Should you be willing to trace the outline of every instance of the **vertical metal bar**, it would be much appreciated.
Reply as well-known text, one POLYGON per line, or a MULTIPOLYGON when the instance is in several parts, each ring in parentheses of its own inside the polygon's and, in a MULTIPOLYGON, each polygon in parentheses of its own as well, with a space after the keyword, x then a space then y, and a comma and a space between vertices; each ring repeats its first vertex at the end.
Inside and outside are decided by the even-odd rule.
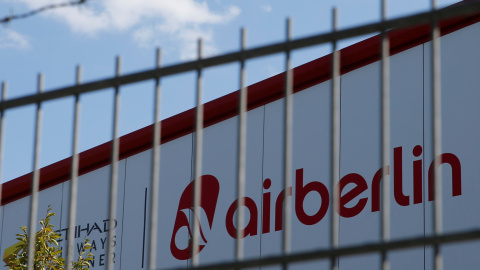
MULTIPOLYGON (((288 191, 291 187, 292 157, 292 140, 293 118, 293 84, 292 71, 290 65, 290 49, 288 48, 288 44, 291 39, 291 20, 289 17, 286 22, 286 42, 285 57, 286 55, 285 88, 284 113, 284 153, 283 157, 284 181, 283 185, 284 189, 284 196, 283 235, 282 239, 283 253, 286 254, 290 253, 291 221, 291 197, 288 191)), ((289 265, 284 264, 282 269, 287 269, 289 265)))
MULTIPOLYGON (((199 262, 198 250, 199 242, 199 235, 200 215, 198 210, 201 200, 201 190, 200 179, 202 170, 203 132, 203 124, 202 83, 202 68, 199 63, 197 71, 196 112, 195 135, 195 146, 194 169, 194 191, 193 200, 194 204, 193 215, 193 228, 192 251, 192 266, 198 266, 199 262)), ((202 39, 199 39, 198 44, 198 60, 202 59, 202 39)))
MULTIPOLYGON (((237 261, 243 260, 243 237, 244 237, 242 228, 244 227, 244 211, 243 207, 244 203, 245 183, 246 171, 246 131, 247 127, 246 125, 247 117, 246 113, 247 109, 247 88, 245 85, 245 61, 243 57, 240 61, 240 80, 239 103, 238 133, 237 158, 237 207, 238 211, 237 215, 236 256, 237 261)), ((243 27, 241 30, 241 41, 240 43, 241 51, 244 51, 246 46, 246 32, 243 27)))
MULTIPOLYGON (((160 77, 157 77, 155 83, 154 117, 152 148, 151 187, 151 192, 150 235, 150 241, 148 265, 147 269, 156 269, 157 242, 158 222, 159 190, 160 184, 160 158, 161 128, 160 121, 161 117, 160 113, 161 95, 160 77)), ((156 68, 161 68, 161 49, 156 49, 156 68)))
MULTIPOLYGON (((79 166, 78 143, 79 126, 80 106, 79 94, 75 94, 73 129, 72 149, 71 172, 70 191, 69 212, 67 249, 67 269, 72 269, 72 264, 74 256, 74 244, 75 242, 74 231, 76 220, 77 209, 78 187, 78 172, 79 166)), ((76 85, 80 85, 81 81, 81 75, 82 71, 81 66, 77 66, 76 71, 76 85)))
MULTIPOLYGON (((5 116, 5 112, 4 110, 0 110, 0 204, 1 206, 2 196, 2 184, 3 180, 2 175, 4 148, 3 137, 4 139, 4 128, 5 116)), ((5 101, 6 99, 7 88, 7 84, 6 82, 2 82, 0 98, 0 101, 5 101)))
MULTIPOLYGON (((433 146, 434 172, 434 196, 433 219, 433 230, 435 235, 439 235, 442 234, 442 178, 440 166, 441 159, 437 158, 441 155, 441 144, 442 140, 441 135, 441 126, 442 122, 441 115, 441 86, 440 45, 439 41, 440 37, 440 31, 437 18, 432 18, 432 32, 431 53, 432 75, 431 79, 432 89, 432 116, 433 132, 432 136, 433 146)), ((443 262, 439 244, 434 246, 434 269, 439 270, 443 269, 443 262)), ((431 2, 433 11, 437 9, 437 0, 432 0, 431 2)))
MULTIPOLYGON (((332 195, 330 200, 331 206, 331 222, 330 226, 331 236, 331 248, 334 249, 338 247, 339 243, 339 216, 337 212, 339 204, 339 191, 337 185, 339 181, 340 165, 340 85, 340 53, 337 49, 337 40, 332 40, 332 55, 331 70, 332 74, 331 83, 331 147, 331 187, 332 195)), ((338 13, 337 8, 332 8, 332 32, 336 32, 338 25, 338 13)), ((338 257, 331 257, 331 270, 338 270, 338 257)))
MULTIPOLYGON (((390 238, 390 182, 389 175, 387 172, 387 167, 390 163, 390 91, 389 48, 389 41, 388 34, 384 31, 381 32, 381 74, 380 85, 382 101, 381 112, 381 134, 382 148, 381 146, 382 177, 383 181, 382 186, 382 197, 381 220, 380 224, 381 230, 381 236, 382 242, 388 242, 390 238)), ((388 270, 390 267, 387 251, 383 251, 381 254, 381 269, 388 270)), ((381 18, 382 22, 386 22, 387 10, 387 0, 381 0, 381 18)))
MULTIPOLYGON (((36 115, 36 122, 34 144, 33 171, 31 186, 30 209, 29 231, 28 256, 28 264, 27 270, 34 270, 34 261, 36 233, 36 228, 38 212, 38 197, 40 174, 39 168, 40 146, 41 141, 42 111, 42 106, 41 102, 37 102, 36 115)), ((43 74, 40 73, 38 76, 38 93, 43 92, 43 74)))
MULTIPOLYGON (((115 248, 113 244, 114 243, 113 238, 115 235, 116 229, 115 231, 118 188, 118 169, 119 147, 118 128, 120 99, 120 95, 119 86, 116 86, 114 92, 114 108, 113 115, 112 138, 111 161, 110 181, 109 210, 109 222, 108 245, 108 251, 107 270, 113 270, 114 266, 114 254, 115 248)), ((120 76, 121 70, 121 57, 117 55, 116 62, 116 77, 120 76)))

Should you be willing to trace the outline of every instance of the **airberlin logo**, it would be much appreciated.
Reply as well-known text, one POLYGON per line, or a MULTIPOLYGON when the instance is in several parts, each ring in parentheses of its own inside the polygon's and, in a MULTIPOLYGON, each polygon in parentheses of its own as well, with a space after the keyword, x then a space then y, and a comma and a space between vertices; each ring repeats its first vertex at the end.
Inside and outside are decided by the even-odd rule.
MULTIPOLYGON (((198 208, 196 212, 203 212, 205 215, 208 222, 209 229, 211 231, 219 193, 219 182, 213 175, 205 175, 200 177, 200 179, 193 181, 186 187, 180 199, 171 240, 170 246, 172 254, 174 257, 180 260, 185 260, 191 258, 192 245, 192 241, 188 241, 188 246, 183 249, 178 248, 176 242, 176 237, 179 230, 184 229, 188 230, 189 239, 193 238, 192 230, 194 226, 190 226, 188 215, 193 209, 194 206, 193 201, 193 194, 195 181, 200 181, 201 191, 199 210, 198 208)), ((198 248, 199 253, 204 248, 207 241, 203 231, 206 228, 202 228, 201 223, 199 223, 199 232, 204 244, 200 244, 198 248)), ((201 220, 199 217, 193 217, 194 222, 201 220)))
MULTIPOLYGON (((339 207, 335 210, 344 218, 354 217, 362 212, 367 206, 370 198, 370 212, 376 212, 380 210, 380 188, 383 168, 381 168, 373 175, 370 185, 362 175, 355 173, 351 173, 342 177, 337 185, 340 195, 339 207), (370 192, 366 192, 370 187, 370 192)), ((287 196, 294 196, 294 208, 297 219, 304 225, 315 225, 324 218, 329 208, 330 195, 326 185, 319 181, 314 181, 304 184, 304 168, 295 170, 295 191, 292 193, 292 187, 287 187, 287 196), (321 200, 315 213, 309 215, 304 208, 304 202, 307 195, 312 193, 319 196, 321 200)), ((418 145, 413 148, 412 153, 416 160, 412 164, 412 172, 407 179, 412 179, 413 192, 412 201, 410 195, 404 193, 403 160, 402 146, 394 148, 393 168, 393 198, 399 206, 407 206, 411 204, 418 204, 423 202, 423 161, 420 157, 423 151, 422 146, 418 145)), ((272 203, 272 192, 268 191, 272 184, 271 180, 267 178, 263 183, 264 192, 262 196, 262 221, 261 226, 262 234, 269 233, 273 229, 277 231, 282 230, 284 196, 285 192, 281 191, 272 203), (270 223, 272 208, 274 212, 274 221, 273 228, 270 223)), ((188 217, 184 210, 193 209, 192 198, 194 181, 187 186, 181 197, 171 241, 171 250, 174 257, 180 260, 185 260, 191 258, 191 240, 185 249, 179 249, 176 245, 175 237, 181 228, 187 229, 190 239, 192 235, 188 217)), ((461 164, 457 156, 451 153, 444 153, 431 162, 428 168, 428 201, 434 200, 434 188, 433 175, 436 163, 442 166, 449 166, 451 171, 450 178, 446 175, 442 178, 446 181, 451 178, 452 197, 462 195, 461 186, 461 164)), ((219 184, 217 179, 210 175, 205 175, 200 178, 202 189, 200 208, 203 209, 211 231, 219 190, 219 184)), ((242 230, 244 237, 257 235, 259 226, 259 213, 257 204, 251 197, 244 197, 244 205, 250 217, 248 222, 242 230)), ((234 217, 237 210, 237 199, 230 206, 225 216, 225 224, 227 232, 232 238, 236 238, 237 230, 234 217)), ((203 232, 203 228, 199 226, 203 244, 199 244, 199 252, 204 248, 207 240, 203 232)), ((385 166, 386 173, 390 175, 390 166, 385 166)))

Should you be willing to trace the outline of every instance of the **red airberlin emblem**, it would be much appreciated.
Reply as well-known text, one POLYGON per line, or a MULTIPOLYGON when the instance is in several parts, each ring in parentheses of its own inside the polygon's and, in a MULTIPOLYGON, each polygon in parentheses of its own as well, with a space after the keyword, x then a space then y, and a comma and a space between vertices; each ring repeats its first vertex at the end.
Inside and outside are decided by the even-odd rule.
MULTIPOLYGON (((193 235, 192 231, 193 227, 189 222, 189 218, 186 213, 188 213, 194 209, 193 201, 194 185, 194 181, 192 181, 185 189, 181 196, 177 212, 170 245, 171 252, 174 257, 179 260, 186 260, 192 258, 192 241, 188 241, 188 245, 186 248, 182 249, 177 246, 176 240, 176 236, 181 228, 188 230, 189 239, 192 239, 193 235)), ((209 229, 211 231, 219 193, 219 182, 213 175, 204 175, 195 181, 201 181, 200 185, 201 187, 201 199, 198 211, 197 212, 203 211, 208 222, 209 229)), ((204 243, 208 243, 203 231, 206 228, 202 228, 200 221, 199 228, 200 236, 204 243)), ((199 253, 205 246, 204 244, 199 244, 198 249, 199 253)), ((194 222, 199 222, 198 217, 193 217, 194 222)))

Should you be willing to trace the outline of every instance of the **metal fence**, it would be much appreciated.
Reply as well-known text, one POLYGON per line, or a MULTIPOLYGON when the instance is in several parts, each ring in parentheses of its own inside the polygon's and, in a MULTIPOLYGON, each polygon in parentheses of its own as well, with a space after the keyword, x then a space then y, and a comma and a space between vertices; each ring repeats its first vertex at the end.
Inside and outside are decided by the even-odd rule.
MULTIPOLYGON (((193 61, 161 67, 161 52, 157 50, 157 66, 151 70, 121 75, 121 58, 116 58, 116 75, 111 78, 85 83, 81 83, 81 68, 77 67, 77 79, 75 85, 44 92, 42 74, 38 78, 38 93, 23 97, 11 99, 5 99, 6 83, 2 84, 2 98, 0 104, 0 146, 3 146, 4 114, 7 110, 30 104, 36 104, 35 138, 29 234, 34 236, 38 211, 40 137, 42 124, 42 102, 69 96, 75 97, 70 200, 69 227, 74 227, 76 216, 79 159, 78 146, 80 96, 85 93, 110 88, 115 88, 110 181, 110 220, 115 219, 117 196, 119 145, 118 133, 120 89, 124 85, 151 80, 155 81, 155 94, 153 148, 153 164, 160 164, 160 115, 161 79, 171 75, 193 71, 197 73, 194 179, 201 177, 202 156, 203 104, 202 72, 205 68, 231 63, 240 63, 240 78, 238 135, 237 198, 243 198, 245 189, 247 88, 245 84, 245 62, 251 59, 279 53, 285 53, 284 126, 283 160, 284 176, 284 187, 283 255, 256 259, 243 259, 242 230, 237 230, 236 261, 207 265, 199 265, 198 256, 192 256, 192 269, 237 269, 256 266, 279 265, 286 269, 290 263, 322 259, 330 260, 331 269, 338 269, 338 256, 371 253, 381 253, 381 269, 389 269, 389 252, 393 250, 424 246, 434 246, 434 269, 442 269, 442 257, 440 245, 452 242, 480 239, 480 230, 464 231, 446 234, 442 233, 442 212, 441 185, 436 184, 433 218, 433 234, 429 236, 390 241, 389 174, 383 170, 381 225, 381 241, 351 246, 339 246, 339 215, 331 210, 330 248, 292 254, 290 250, 290 230, 291 206, 286 187, 291 186, 292 164, 292 110, 292 72, 290 64, 290 53, 295 50, 321 44, 331 44, 333 48, 331 72, 332 109, 331 130, 331 184, 334 188, 339 181, 340 151, 340 95, 339 84, 340 68, 337 41, 367 34, 381 33, 381 71, 382 107, 381 118, 382 142, 381 158, 384 169, 390 162, 390 130, 389 45, 387 30, 425 24, 431 25, 432 66, 433 70, 431 79, 433 107, 433 157, 441 155, 441 87, 440 83, 439 20, 480 13, 480 1, 467 1, 442 9, 436 9, 436 0, 432 0, 432 10, 425 12, 395 19, 386 19, 386 1, 381 2, 382 21, 341 30, 337 29, 337 12, 333 9, 333 27, 331 32, 320 34, 298 39, 291 39, 290 19, 286 26, 285 41, 265 46, 246 49, 245 30, 241 31, 241 46, 239 51, 208 58, 202 58, 202 40, 198 44, 198 58, 193 61)), ((152 184, 148 269, 158 269, 161 265, 156 265, 159 189, 159 165, 151 168, 152 184)), ((67 260, 68 266, 73 259, 74 231, 69 229, 67 260)), ((198 253, 199 225, 194 221, 193 238, 193 255, 198 253)), ((194 216, 200 202, 200 182, 195 180, 194 197, 194 216)), ((31 237, 28 269, 33 269, 33 250, 35 238, 31 237)), ((237 228, 243 228, 244 214, 242 207, 238 207, 237 228)), ((330 204, 335 206, 339 204, 339 189, 332 192, 330 204)), ((113 269, 112 255, 109 251, 108 269, 113 269)), ((434 178, 441 179, 440 170, 435 169, 434 178)), ((109 238, 116 232, 111 223, 109 238)), ((238 199, 238 205, 244 205, 243 199, 238 199)), ((435 164, 440 165, 441 160, 437 159, 435 164)), ((110 242, 109 249, 113 248, 110 242)))

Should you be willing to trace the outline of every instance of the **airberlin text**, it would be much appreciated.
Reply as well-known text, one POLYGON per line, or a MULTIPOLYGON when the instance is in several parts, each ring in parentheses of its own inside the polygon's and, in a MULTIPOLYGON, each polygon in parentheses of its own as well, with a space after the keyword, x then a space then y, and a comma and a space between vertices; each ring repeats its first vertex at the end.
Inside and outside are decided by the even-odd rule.
MULTIPOLYGON (((304 184, 304 169, 300 168, 295 171, 294 211, 299 221, 305 225, 314 225, 321 221, 325 216, 328 210, 330 201, 330 195, 326 185, 318 181, 314 181, 304 184), (321 202, 316 212, 312 215, 307 214, 304 208, 304 201, 308 193, 315 193, 320 196, 321 202)), ((336 210, 343 218, 351 218, 357 216, 367 207, 368 195, 362 195, 369 187, 368 183, 362 175, 355 173, 351 173, 342 177, 337 184, 337 189, 340 193, 339 200, 339 205, 336 210)), ((285 190, 281 191, 276 198, 272 206, 270 188, 272 181, 268 178, 263 181, 264 192, 262 196, 262 234, 269 233, 272 229, 276 231, 282 230, 283 206, 285 190), (270 223, 271 207, 274 207, 274 221, 273 228, 270 223)), ((452 196, 458 196, 462 194, 461 187, 461 165, 458 157, 450 153, 444 153, 436 158, 429 166, 427 187, 428 191, 428 201, 434 200, 434 176, 435 164, 450 166, 451 172, 451 178, 446 176, 442 179, 451 179, 452 196)), ((393 196, 396 203, 401 206, 410 206, 410 195, 403 192, 403 159, 402 147, 395 147, 393 153, 393 196)), ((413 160, 413 175, 412 179, 413 189, 413 204, 419 204, 423 202, 423 159, 413 160)), ((258 206, 251 197, 244 197, 244 205, 249 213, 250 218, 243 231, 243 237, 258 235, 258 206)), ((380 210, 381 183, 383 172, 382 167, 373 176, 370 183, 370 212, 376 212, 380 210)), ((226 229, 231 237, 236 238, 237 232, 234 215, 238 206, 236 199, 229 207, 225 221, 226 229)), ((412 155, 417 158, 422 154, 422 147, 418 145, 413 148, 412 155)), ((293 196, 291 187, 287 187, 287 196, 293 196)), ((386 174, 390 176, 390 166, 386 166, 386 174)))

